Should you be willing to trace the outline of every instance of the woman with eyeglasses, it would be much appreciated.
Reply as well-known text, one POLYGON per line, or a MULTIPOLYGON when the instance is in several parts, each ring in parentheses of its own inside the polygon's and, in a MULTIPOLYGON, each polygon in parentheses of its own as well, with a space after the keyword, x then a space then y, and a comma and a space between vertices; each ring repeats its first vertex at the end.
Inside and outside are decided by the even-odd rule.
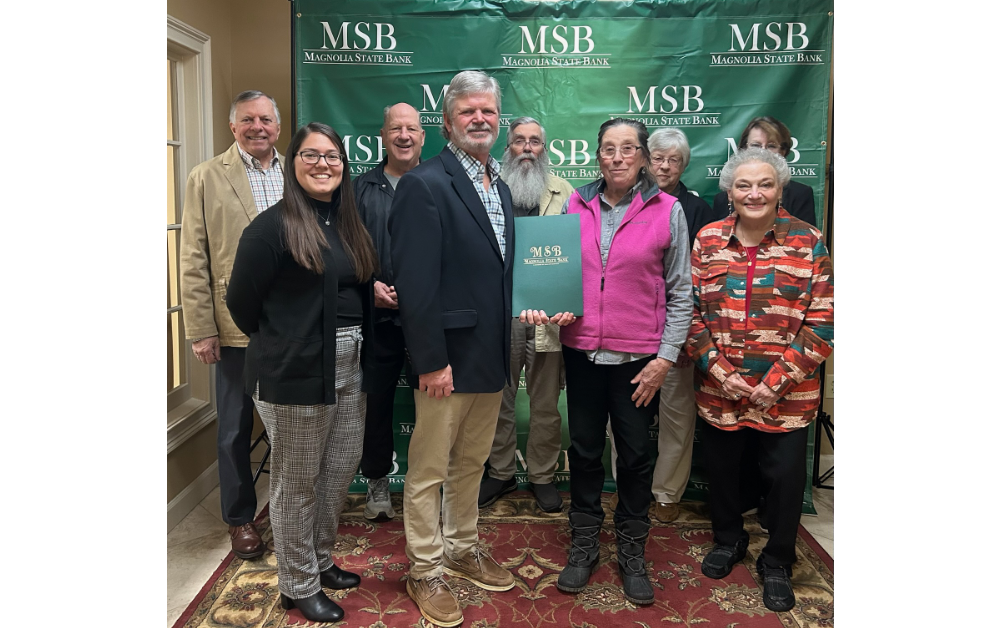
MULTIPOLYGON (((584 315, 574 320, 571 314, 560 313, 547 320, 563 325, 560 335, 565 366, 569 435, 571 546, 567 565, 558 577, 557 588, 568 593, 583 591, 599 558, 599 534, 604 518, 601 496, 605 475, 602 460, 605 444, 605 426, 609 419, 617 447, 618 504, 614 512, 618 565, 627 599, 635 604, 651 604, 655 597, 646 570, 644 552, 650 526, 648 515, 653 467, 648 430, 658 406, 658 394, 665 375, 677 360, 689 330, 692 306, 688 228, 681 205, 674 196, 662 192, 649 168, 648 130, 640 121, 617 118, 603 123, 597 137, 600 178, 573 191, 563 212, 580 216, 584 315)), ((522 317, 534 323, 537 311, 522 317)))
MULTIPOLYGON (((789 129, 781 122, 772 116, 760 116, 751 120, 742 133, 738 146, 739 149, 751 148, 762 148, 786 158, 792 147, 792 139, 789 129)), ((817 226, 813 188, 805 184, 790 180, 783 188, 779 200, 779 206, 783 208, 792 216, 804 221, 813 226, 817 226)), ((725 192, 720 192, 713 199, 713 209, 717 212, 721 212, 725 215, 732 212, 732 206, 725 192)))
MULTIPOLYGON (((674 522, 680 515, 679 503, 685 491, 690 475, 697 414, 694 391, 694 369, 691 361, 683 351, 664 379, 659 399, 658 422, 659 428, 652 483, 652 497, 656 503, 651 516, 662 523, 674 522)), ((661 191, 677 198, 681 204, 688 231, 688 252, 692 247, 697 233, 707 224, 726 218, 726 211, 715 211, 709 204, 687 188, 681 180, 691 157, 691 150, 687 137, 681 129, 668 127, 656 130, 649 137, 651 171, 661 191)), ((612 438, 612 468, 617 464, 617 446, 612 438)), ((612 497, 612 505, 618 501, 612 497)))
POLYGON ((225 301, 235 322, 250 338, 245 369, 246 392, 252 396, 271 442, 270 510, 282 607, 297 608, 309 621, 334 622, 342 620, 344 611, 321 589, 345 589, 359 585, 360 576, 341 570, 332 560, 340 514, 362 453, 366 396, 361 392, 362 336, 371 331, 372 279, 378 262, 373 244, 356 210, 345 148, 339 135, 328 125, 314 122, 301 127, 291 141, 286 155, 284 197, 245 228, 239 243, 225 301))

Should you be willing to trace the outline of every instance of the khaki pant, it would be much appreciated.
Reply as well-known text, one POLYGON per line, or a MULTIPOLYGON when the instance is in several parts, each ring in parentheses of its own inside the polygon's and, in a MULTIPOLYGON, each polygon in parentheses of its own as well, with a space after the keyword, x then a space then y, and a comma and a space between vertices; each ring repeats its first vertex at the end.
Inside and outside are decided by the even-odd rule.
MULTIPOLYGON (((653 474, 652 495, 658 503, 679 503, 683 495, 690 476, 691 464, 697 412, 694 387, 694 365, 681 368, 671 367, 660 388, 658 452, 653 474)), ((612 436, 611 441, 611 464, 613 474, 616 478, 617 453, 612 436)))
POLYGON ((529 432, 526 447, 526 461, 528 481, 537 484, 553 483, 562 441, 562 418, 557 408, 561 386, 563 361, 561 352, 535 352, 536 327, 514 320, 512 324, 511 343, 511 371, 514 382, 504 388, 496 430, 489 457, 491 478, 506 480, 514 476, 516 470, 515 455, 517 440, 516 429, 515 404, 521 369, 525 368, 527 393, 529 397, 529 432))
POLYGON ((403 499, 406 552, 411 563, 410 576, 415 579, 442 575, 442 552, 457 558, 468 552, 478 541, 478 495, 483 466, 488 456, 494 433, 502 393, 455 393, 440 400, 428 397, 426 392, 414 391, 415 409, 415 427, 410 441, 403 499))

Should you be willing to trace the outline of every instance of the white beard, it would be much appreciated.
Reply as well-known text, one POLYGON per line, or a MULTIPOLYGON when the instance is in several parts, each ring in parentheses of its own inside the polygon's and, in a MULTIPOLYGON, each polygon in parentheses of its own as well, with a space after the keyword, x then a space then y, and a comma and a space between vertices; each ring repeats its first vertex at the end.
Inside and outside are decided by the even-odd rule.
POLYGON ((539 204, 546 187, 549 164, 548 156, 546 152, 536 159, 528 153, 514 158, 509 148, 504 153, 502 165, 502 178, 510 188, 514 205, 523 208, 534 208, 539 204), (525 166, 526 161, 531 166, 525 166))

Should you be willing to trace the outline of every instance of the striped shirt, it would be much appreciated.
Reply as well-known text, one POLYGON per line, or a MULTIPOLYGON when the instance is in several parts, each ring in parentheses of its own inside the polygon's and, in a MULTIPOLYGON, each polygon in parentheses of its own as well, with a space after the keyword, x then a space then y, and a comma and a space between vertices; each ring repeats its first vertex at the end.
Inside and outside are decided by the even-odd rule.
POLYGON ((470 178, 485 208, 493 229, 503 258, 505 259, 506 240, 505 235, 505 217, 499 192, 498 183, 500 176, 500 164, 491 154, 485 165, 449 141, 447 146, 454 154, 470 178), (490 186, 488 190, 483 187, 483 179, 488 167, 489 168, 490 186))
POLYGON ((246 152, 237 144, 238 149, 247 173, 258 214, 279 201, 283 195, 283 173, 281 164, 276 151, 272 148, 273 154, 270 167, 264 170, 260 161, 246 152))

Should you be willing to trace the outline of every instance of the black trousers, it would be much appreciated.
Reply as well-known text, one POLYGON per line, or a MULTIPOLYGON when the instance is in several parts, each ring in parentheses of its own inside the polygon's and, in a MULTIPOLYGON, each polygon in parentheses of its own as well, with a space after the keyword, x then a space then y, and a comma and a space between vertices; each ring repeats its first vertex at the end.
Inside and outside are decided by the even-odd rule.
POLYGON ((648 522, 653 466, 649 433, 653 418, 659 406, 659 391, 648 406, 636 407, 631 397, 638 385, 630 382, 651 360, 652 356, 620 365, 598 365, 588 360, 585 352, 563 346, 567 393, 567 403, 570 446, 568 453, 571 496, 570 512, 582 512, 603 518, 603 511, 600 501, 605 475, 602 459, 607 440, 604 432, 609 418, 617 450, 617 481, 619 501, 614 517, 615 522, 637 519, 648 522))
POLYGON ((364 383, 367 394, 367 405, 364 441, 360 472, 368 479, 377 479, 388 475, 392 468, 394 448, 392 428, 394 398, 398 381, 405 359, 405 346, 402 328, 390 320, 375 324, 374 337, 368 344, 370 369, 366 373, 372 381, 364 383))
POLYGON ((743 532, 741 488, 741 460, 744 449, 756 443, 761 480, 761 489, 767 505, 768 541, 762 551, 763 561, 771 567, 791 566, 795 561, 795 544, 799 523, 806 478, 806 450, 808 429, 804 428, 782 433, 768 433, 746 428, 733 431, 725 431, 709 425, 701 433, 704 445, 705 463, 709 481, 709 504, 715 543, 723 545, 735 545, 743 532))
POLYGON ((221 508, 223 520, 230 525, 239 526, 253 521, 257 504, 250 459, 254 405, 251 396, 246 394, 243 373, 247 348, 222 346, 220 350, 222 358, 216 364, 216 391, 218 422, 217 447, 221 508))

